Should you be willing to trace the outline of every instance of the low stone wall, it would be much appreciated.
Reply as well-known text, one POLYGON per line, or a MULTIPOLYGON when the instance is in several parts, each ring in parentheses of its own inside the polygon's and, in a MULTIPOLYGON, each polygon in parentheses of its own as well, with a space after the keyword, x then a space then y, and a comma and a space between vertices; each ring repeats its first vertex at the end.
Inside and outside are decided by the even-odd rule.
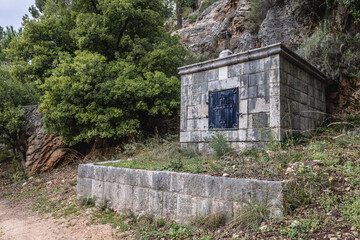
POLYGON ((157 218, 166 218, 174 220, 181 223, 187 222, 197 215, 224 214, 230 220, 233 215, 243 204, 252 202, 257 203, 267 203, 273 217, 281 217, 283 208, 283 182, 279 181, 265 181, 246 179, 240 179, 220 177, 215 177, 207 175, 159 171, 138 170, 104 166, 89 164, 81 164, 78 169, 78 173, 77 194, 79 199, 86 198, 94 198, 97 205, 106 203, 107 207, 123 213, 130 209, 136 214, 150 214, 157 218))

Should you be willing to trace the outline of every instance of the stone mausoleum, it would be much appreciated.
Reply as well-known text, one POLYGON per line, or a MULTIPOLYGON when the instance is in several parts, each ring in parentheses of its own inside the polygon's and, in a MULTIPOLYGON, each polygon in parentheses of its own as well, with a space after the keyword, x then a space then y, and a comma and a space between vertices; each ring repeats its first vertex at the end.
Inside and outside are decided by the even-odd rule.
POLYGON ((281 44, 276 44, 236 54, 227 54, 228 50, 223 52, 218 59, 211 60, 178 68, 181 76, 181 113, 180 142, 183 147, 192 147, 204 152, 209 151, 208 141, 216 131, 221 131, 230 143, 232 147, 238 150, 262 145, 272 140, 282 140, 290 134, 297 133, 308 135, 325 119, 326 106, 325 99, 325 76, 309 63, 281 44))

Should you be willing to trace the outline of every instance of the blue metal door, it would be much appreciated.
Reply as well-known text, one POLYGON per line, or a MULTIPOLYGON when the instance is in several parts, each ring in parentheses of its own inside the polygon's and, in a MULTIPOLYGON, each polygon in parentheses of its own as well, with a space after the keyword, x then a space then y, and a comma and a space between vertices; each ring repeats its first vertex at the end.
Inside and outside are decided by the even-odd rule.
POLYGON ((239 100, 238 92, 238 88, 224 90, 223 91, 209 92, 209 129, 237 129, 239 124, 238 113, 239 109, 239 105, 238 98, 239 100))

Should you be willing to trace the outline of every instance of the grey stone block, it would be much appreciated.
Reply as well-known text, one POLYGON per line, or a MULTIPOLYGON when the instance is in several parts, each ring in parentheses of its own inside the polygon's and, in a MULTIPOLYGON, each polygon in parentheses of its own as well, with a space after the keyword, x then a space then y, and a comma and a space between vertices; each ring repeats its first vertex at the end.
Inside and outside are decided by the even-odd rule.
POLYGON ((169 191, 170 189, 170 174, 167 172, 159 172, 155 171, 157 172, 153 172, 153 177, 152 184, 153 184, 152 188, 155 190, 165 191, 169 191))
POLYGON ((225 216, 226 217, 226 221, 228 222, 232 219, 233 213, 233 202, 223 201, 213 201, 212 208, 212 214, 217 215, 219 215, 220 214, 225 216))
POLYGON ((215 178, 210 176, 206 176, 205 174, 205 186, 204 197, 208 197, 217 199, 221 199, 221 190, 222 186, 223 178, 215 178))
POLYGON ((107 207, 111 208, 116 210, 117 208, 119 198, 118 195, 118 191, 119 191, 118 187, 118 183, 108 182, 104 182, 104 199, 106 199, 107 203, 107 207))
POLYGON ((157 218, 161 218, 163 215, 163 192, 150 189, 149 190, 149 213, 155 217, 157 218))
POLYGON ((239 95, 240 93, 240 99, 247 99, 248 97, 248 88, 240 88, 239 95))
POLYGON ((98 204, 102 204, 104 200, 104 183, 103 181, 93 180, 92 182, 92 186, 91 197, 95 199, 97 205, 98 204))
POLYGON ((207 198, 196 198, 196 215, 202 216, 206 216, 211 214, 212 206, 213 201, 211 199, 207 198))
POLYGON ((153 182, 153 171, 142 170, 138 170, 138 176, 139 182, 138 186, 140 187, 147 188, 151 188, 153 185, 152 180, 153 182))
POLYGON ((140 214, 144 213, 148 213, 149 201, 149 189, 145 188, 138 187, 134 187, 133 192, 133 209, 135 213, 140 214))
POLYGON ((126 170, 128 169, 120 168, 115 168, 114 170, 116 182, 120 184, 125 184, 126 170))
POLYGON ((252 86, 256 86, 264 84, 267 84, 268 82, 266 77, 266 73, 264 72, 260 72, 262 73, 250 74, 249 77, 249 84, 250 88, 252 86))
POLYGON ((229 66, 228 73, 228 77, 231 77, 229 78, 242 75, 242 64, 235 64, 237 65, 233 65, 229 66))
POLYGON ((257 86, 251 86, 253 87, 249 87, 248 90, 248 97, 251 98, 255 98, 259 97, 257 95, 258 91, 257 90, 257 86))
POLYGON ((193 74, 193 83, 196 84, 207 82, 207 75, 205 71, 201 72, 198 72, 193 74))
POLYGON ((107 168, 104 172, 104 181, 107 182, 112 182, 110 183, 116 182, 116 168, 114 167, 107 167, 107 168))
POLYGON ((241 75, 240 78, 240 87, 245 87, 246 89, 249 85, 249 76, 247 75, 241 75))
POLYGON ((134 169, 125 169, 125 184, 128 185, 134 186, 138 186, 138 171, 134 169))
POLYGON ((119 195, 119 199, 118 203, 119 203, 117 212, 118 211, 119 212, 125 213, 128 210, 133 208, 133 186, 125 185, 119 185, 119 192, 118 197, 119 195))
POLYGON ((185 179, 186 174, 180 173, 171 173, 170 176, 170 191, 173 192, 184 192, 184 187, 185 181, 184 177, 185 179))
POLYGON ((194 217, 195 209, 193 209, 192 198, 191 196, 179 194, 177 196, 177 221, 181 223, 185 223, 186 222, 190 219, 194 217))
POLYGON ((204 190, 205 186, 205 175, 189 174, 184 174, 184 193, 188 195, 199 196, 204 196, 205 192, 204 190))
POLYGON ((219 79, 218 72, 218 70, 217 69, 214 69, 206 71, 206 80, 209 81, 214 81, 219 79))
POLYGON ((82 178, 78 177, 77 184, 77 195, 79 199, 84 198, 90 198, 92 194, 92 181, 94 180, 86 178, 82 178))
POLYGON ((252 126, 256 128, 267 128, 269 125, 269 118, 268 114, 264 112, 259 112, 261 113, 255 113, 251 115, 252 117, 252 126))
POLYGON ((258 85, 257 90, 258 90, 257 95, 258 97, 265 98, 269 98, 269 86, 268 84, 264 84, 262 85, 258 85))
POLYGON ((195 84, 191 86, 191 95, 198 95, 206 93, 208 90, 208 84, 206 81, 205 83, 195 84))
POLYGON ((95 166, 93 167, 94 169, 94 179, 97 180, 102 181, 104 180, 105 168, 106 167, 100 166, 95 166))
POLYGON ((244 63, 245 68, 244 70, 245 72, 243 73, 247 74, 250 73, 254 73, 261 72, 265 70, 265 63, 264 59, 258 59, 256 60, 255 60, 247 62, 244 63))
POLYGON ((80 164, 78 168, 78 177, 81 178, 91 178, 89 179, 93 178, 94 168, 94 166, 89 164, 80 164))
POLYGON ((163 195, 163 217, 166 218, 173 219, 177 219, 177 194, 172 193, 168 192, 164 192, 163 195))

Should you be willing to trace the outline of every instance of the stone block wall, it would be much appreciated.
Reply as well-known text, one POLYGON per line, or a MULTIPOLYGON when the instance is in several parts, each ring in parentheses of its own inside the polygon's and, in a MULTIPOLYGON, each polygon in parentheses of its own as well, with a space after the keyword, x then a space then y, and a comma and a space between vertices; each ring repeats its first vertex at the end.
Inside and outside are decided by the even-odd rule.
POLYGON ((231 146, 236 149, 242 149, 260 145, 268 140, 281 140, 285 138, 287 133, 298 132, 307 133, 324 120, 325 104, 325 76, 297 55, 280 44, 275 44, 270 46, 241 53, 179 68, 179 72, 181 76, 181 114, 180 141, 183 147, 192 147, 204 152, 210 151, 207 143, 214 131, 220 130, 227 138, 231 146), (237 129, 209 129, 209 92, 226 90, 234 88, 239 88, 239 124, 237 129))
POLYGON ((91 198, 95 199, 97 206, 106 203, 108 207, 122 213, 131 210, 136 214, 151 214, 157 218, 166 218, 174 220, 181 223, 187 222, 199 215, 204 216, 210 214, 224 214, 229 221, 236 211, 240 209, 243 204, 248 203, 266 203, 271 213, 272 217, 281 217, 283 209, 283 188, 284 182, 278 181, 266 181, 243 179, 238 179, 195 174, 160 171, 154 171, 130 169, 112 167, 88 164, 80 164, 78 170, 77 194, 79 199, 86 198, 91 198))

